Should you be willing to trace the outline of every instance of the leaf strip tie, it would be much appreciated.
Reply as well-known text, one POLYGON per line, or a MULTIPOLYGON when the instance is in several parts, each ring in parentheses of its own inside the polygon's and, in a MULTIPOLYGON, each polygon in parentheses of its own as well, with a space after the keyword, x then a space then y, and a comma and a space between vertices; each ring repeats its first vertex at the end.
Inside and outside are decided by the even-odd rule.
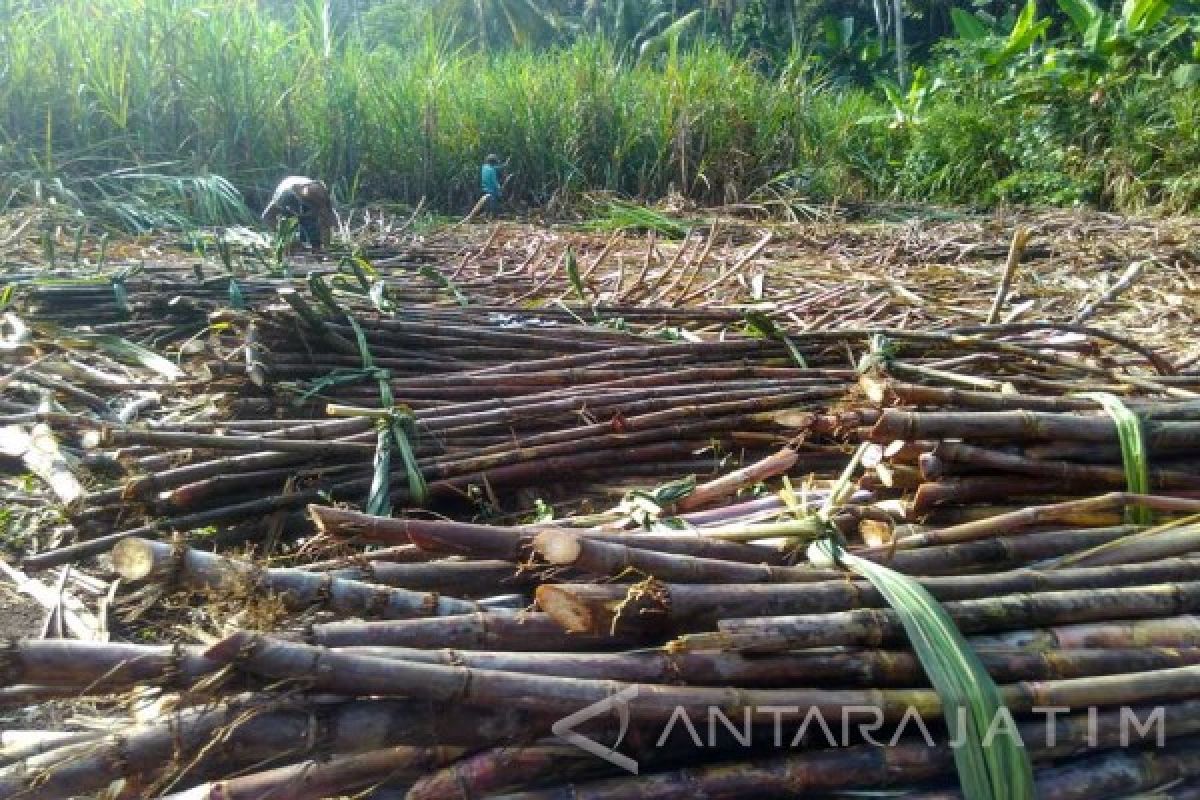
MULTIPOLYGON (((1150 485, 1148 459, 1141 420, 1117 395, 1105 392, 1087 392, 1079 396, 1098 402, 1113 420, 1117 431, 1128 490, 1131 494, 1144 495, 1149 494, 1150 485)), ((1136 506, 1126 510, 1130 521, 1136 524, 1148 525, 1153 523, 1153 516, 1149 508, 1136 506)))

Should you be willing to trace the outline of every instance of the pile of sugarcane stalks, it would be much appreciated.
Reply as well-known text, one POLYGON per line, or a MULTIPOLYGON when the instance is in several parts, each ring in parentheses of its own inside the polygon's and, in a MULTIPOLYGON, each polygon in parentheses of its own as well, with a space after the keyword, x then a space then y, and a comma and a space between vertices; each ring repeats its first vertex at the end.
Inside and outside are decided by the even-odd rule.
MULTIPOLYGON (((777 497, 731 501, 716 485, 687 495, 710 511, 676 511, 686 528, 666 533, 549 523, 513 528, 420 519, 374 517, 321 505, 306 510, 323 537, 345 541, 359 556, 305 567, 270 567, 173 543, 127 537, 110 553, 113 573, 142 593, 184 592, 240 604, 275 596, 286 611, 270 635, 239 630, 210 645, 161 646, 57 641, 19 641, 0 652, 5 704, 154 691, 163 716, 128 728, 51 737, 26 736, 0 758, 0 788, 41 799, 88 794, 115 784, 123 796, 328 798, 374 787, 377 796, 417 798, 652 798, 776 796, 903 787, 938 797, 959 795, 938 701, 895 616, 871 585, 828 566, 806 564, 795 548, 818 530, 777 497), (600 708, 568 728, 607 746, 625 734, 613 758, 601 760, 554 737, 555 722, 601 703, 600 708)), ((996 681, 1034 766, 1040 797, 1125 797, 1200 777, 1200 762, 1192 756, 1200 729, 1200 563, 1192 546, 1165 553, 1152 544, 1186 530, 1200 500, 1118 493, 996 517, 990 533, 964 526, 928 530, 893 551, 854 543, 854 531, 871 513, 860 494, 832 517, 855 551, 913 576, 943 605, 996 681), (1046 563, 1044 547, 1010 544, 1003 562, 973 547, 1002 535, 1011 543, 1056 540, 1056 552, 1120 552, 1120 562, 1046 563), (1173 525, 1095 524, 1140 503, 1173 525)), ((815 489, 805 508, 825 501, 815 489)))
POLYGON ((280 287, 302 288, 315 277, 367 307, 387 305, 470 305, 504 312, 529 305, 560 306, 565 299, 587 314, 597 305, 606 313, 630 317, 657 315, 654 310, 689 303, 741 273, 771 238, 759 230, 748 243, 745 227, 736 224, 718 240, 712 235, 691 237, 669 263, 655 263, 649 256, 662 260, 654 236, 553 232, 514 224, 487 229, 458 227, 432 237, 409 236, 382 246, 367 244, 321 256, 268 253, 263 247, 195 253, 183 258, 165 259, 160 248, 149 258, 104 260, 99 265, 76 259, 70 268, 34 267, 7 271, 3 279, 18 310, 44 320, 75 324, 83 314, 88 325, 114 325, 129 319, 202 323, 205 314, 230 305, 255 309, 269 304, 280 287), (633 250, 644 266, 627 274, 624 265, 633 250), (606 291, 611 276, 600 268, 613 268, 616 286, 606 291), (578 285, 569 277, 572 270, 578 272, 578 285))
MULTIPOLYGON (((363 504, 375 482, 380 378, 392 358, 415 374, 383 377, 396 402, 408 407, 412 464, 395 457, 388 475, 394 505, 452 508, 481 499, 494 505, 521 490, 544 492, 564 483, 574 503, 594 493, 597 502, 610 504, 615 498, 603 487, 628 480, 639 486, 726 469, 728 461, 752 461, 780 449, 795 437, 794 414, 821 416, 822 435, 795 444, 788 467, 803 472, 835 472, 846 458, 841 440, 874 419, 870 412, 838 418, 824 413, 854 379, 852 369, 789 367, 773 344, 755 340, 649 344, 630 335, 589 343, 584 329, 561 327, 553 335, 462 324, 374 326, 365 329, 374 365, 340 386, 335 380, 311 400, 296 404, 298 379, 282 388, 278 374, 288 343, 304 345, 302 327, 285 340, 278 316, 249 323, 260 326, 262 359, 237 372, 244 394, 232 407, 247 415, 258 403, 271 409, 267 418, 117 426, 84 417, 48 414, 36 417, 70 441, 87 442, 95 459, 106 457, 125 474, 116 484, 90 491, 71 518, 85 540, 71 549, 32 556, 25 565, 38 568, 103 551, 122 536, 231 524, 301 507, 321 496, 363 504), (347 419, 318 418, 332 399, 356 404, 347 419), (456 352, 463 362, 459 372, 448 371, 456 352), (409 349, 400 355, 387 345, 393 340, 409 349), (254 374, 266 376, 257 387, 254 374)), ((315 348, 295 360, 310 384, 330 374, 354 372, 315 348)), ((517 511, 534 504, 516 497, 517 511)))
POLYGON ((396 400, 416 409, 455 399, 491 398, 580 386, 652 385, 675 372, 708 384, 738 378, 765 380, 793 377, 846 382, 852 370, 871 363, 886 364, 889 373, 920 383, 1060 395, 1084 387, 1127 393, 1132 390, 1190 396, 1200 377, 1179 374, 1157 351, 1105 331, 1049 323, 985 326, 931 333, 874 327, 793 334, 724 312, 653 310, 650 315, 688 325, 687 340, 646 320, 638 331, 616 331, 600 322, 542 310, 498 315, 476 308, 411 310, 402 316, 347 311, 330 298, 317 307, 297 292, 282 290, 288 309, 272 308, 259 315, 219 318, 228 327, 219 338, 227 353, 245 352, 245 362, 207 363, 212 375, 247 374, 256 386, 277 397, 273 407, 302 407, 305 399, 364 402, 377 395, 372 382, 385 370, 396 400), (1135 362, 1137 371, 1123 369, 1121 362, 1135 362), (279 403, 280 391, 292 395, 279 403))
MULTIPOLYGON (((835 218, 807 225, 755 224, 717 212, 674 221, 675 233, 627 229, 606 234, 505 224, 490 228, 485 236, 464 227, 440 235, 437 242, 463 241, 459 259, 436 268, 474 301, 485 296, 507 306, 567 300, 625 307, 766 305, 803 330, 875 325, 928 329, 991 321, 1048 320, 1081 323, 1103 316, 1115 329, 1136 330, 1143 336, 1179 346, 1176 329, 1164 340, 1159 314, 1167 313, 1183 327, 1195 323, 1195 313, 1185 299, 1196 290, 1188 272, 1195 266, 1194 246, 1200 235, 1193 220, 1146 223, 1098 214, 1053 212, 1017 219, 967 217, 929 221, 916 214, 900 225, 853 225, 835 218), (1004 295, 996 305, 995 273, 1009 265, 1004 295), (1180 286, 1178 293, 1165 292, 1164 286, 1180 286)), ((406 237, 368 249, 378 264, 405 260, 410 246, 417 252, 422 243, 406 237)), ((1193 347, 1197 340, 1182 334, 1193 347)))
MULTIPOLYGON (((1148 223, 1097 214, 1052 212, 1016 220, 1000 217, 926 221, 916 215, 904 225, 851 225, 819 222, 811 225, 752 224, 718 214, 685 221, 691 232, 680 238, 631 230, 602 235, 501 224, 463 248, 459 261, 437 269, 474 303, 513 307, 564 302, 623 308, 613 314, 627 319, 635 309, 756 307, 771 312, 794 330, 810 331, 871 326, 928 330, 998 322, 1052 321, 1059 324, 1095 324, 1177 352, 1177 366, 1193 370, 1200 361, 1200 339, 1196 338, 1195 255, 1200 229, 1191 219, 1148 223)), ((379 251, 379 264, 389 261, 385 249, 379 251)), ((402 252, 407 242, 389 244, 402 252)))
POLYGON ((7 532, 19 531, 24 559, 4 574, 51 612, 46 633, 69 638, 16 640, 0 651, 0 705, 13 710, 85 701, 86 716, 0 739, 0 796, 223 797, 616 798, 827 796, 900 787, 930 798, 959 796, 943 709, 897 613, 874 586, 832 563, 808 561, 808 544, 835 533, 848 552, 913 577, 941 604, 994 678, 1034 763, 1039 797, 1195 796, 1200 785, 1200 462, 1190 456, 1200 434, 1191 304, 1192 225, 1145 226, 1098 216, 1049 215, 1025 221, 1028 237, 1000 218, 856 229, 701 220, 683 237, 497 225, 366 244, 363 260, 147 260, 146 270, 68 283, 55 270, 14 273, 12 309, 0 327, 0 451, 7 532), (1118 426, 1097 398, 1108 392, 1136 416, 1148 464, 1146 494, 1133 495, 1118 426))
MULTIPOLYGON (((904 493, 899 510, 908 519, 921 519, 936 508, 999 505, 1068 497, 1124 488, 1128 479, 1121 448, 1114 436, 1114 422, 1093 397, 1043 397, 1002 394, 917 385, 894 380, 863 377, 864 393, 885 407, 867 436, 873 444, 866 458, 871 471, 858 484, 863 488, 887 487, 904 493)), ((1147 476, 1151 492, 1187 497, 1200 497, 1200 463, 1194 455, 1200 440, 1200 404, 1196 401, 1169 402, 1128 397, 1126 405, 1138 415, 1148 465, 1147 476)))
MULTIPOLYGON (((27 567, 40 569, 103 552, 120 538, 217 527, 219 541, 255 540, 281 525, 292 539, 307 532, 286 514, 322 497, 364 506, 385 482, 394 507, 428 506, 445 511, 523 511, 544 500, 568 510, 586 501, 594 505, 634 487, 725 469, 729 461, 751 463, 791 444, 794 475, 836 476, 851 445, 865 440, 878 417, 877 408, 838 414, 837 407, 856 394, 859 371, 874 359, 892 371, 930 381, 1057 391, 1085 383, 1106 389, 1178 392, 1162 374, 1136 378, 1104 364, 1112 352, 1127 350, 1106 338, 1054 338, 1042 330, 998 328, 966 333, 863 330, 751 337, 726 329, 682 342, 516 313, 490 324, 469 308, 422 309, 399 317, 344 309, 330 298, 312 299, 285 289, 282 306, 261 312, 222 312, 214 318, 213 332, 187 361, 190 370, 211 376, 208 391, 224 393, 217 403, 232 418, 174 420, 122 427, 92 416, 36 415, 32 418, 88 450, 91 460, 114 465, 119 481, 90 491, 70 515, 81 542, 27 558, 27 567), (379 423, 394 404, 405 427, 409 455, 379 467, 379 423)), ((1159 356, 1130 345, 1150 369, 1159 356)))
POLYGON ((654 231, 627 229, 608 233, 510 223, 457 226, 430 235, 402 228, 400 234, 357 239, 355 245, 322 257, 271 254, 268 241, 250 248, 215 248, 170 258, 166 242, 134 253, 114 246, 114 257, 98 266, 89 240, 71 269, 34 266, 6 273, 3 282, 16 288, 18 307, 71 324, 84 312, 88 323, 116 324, 125 319, 203 322, 203 314, 231 304, 258 310, 271 303, 278 287, 300 288, 312 273, 363 306, 460 305, 503 312, 539 306, 557 314, 566 302, 574 314, 631 324, 650 318, 662 323, 662 309, 690 309, 729 314, 727 309, 753 307, 768 312, 794 330, 814 331, 872 326, 929 330, 998 322, 1052 321, 1060 325, 1097 324, 1176 351, 1177 367, 1194 370, 1200 360, 1193 272, 1200 231, 1192 220, 1142 222, 1097 214, 1053 212, 1017 219, 968 217, 929 221, 915 215, 902 225, 858 225, 835 221, 804 225, 756 224, 715 212, 682 221, 688 233, 676 239, 654 231))
MULTIPOLYGON (((14 288, 14 304, 23 313, 41 320, 67 325, 77 324, 82 318, 90 326, 117 326, 130 320, 184 324, 205 322, 208 314, 227 307, 261 308, 274 302, 281 288, 303 289, 310 276, 318 276, 336 286, 350 280, 359 288, 353 272, 335 262, 296 265, 297 272, 268 271, 262 270, 250 273, 186 268, 183 264, 160 264, 127 279, 117 270, 82 278, 76 276, 57 278, 40 273, 26 278, 7 276, 14 288)), ((396 270, 402 281, 393 281, 385 296, 392 302, 432 304, 442 299, 451 304, 453 299, 443 295, 444 282, 420 274, 396 270)))
MULTIPOLYGON (((1178 389, 1199 388, 1200 342, 1193 278, 1196 226, 1182 219, 1150 225, 1098 215, 1048 214, 1021 220, 967 218, 884 226, 751 224, 717 214, 689 222, 691 233, 680 239, 633 230, 604 233, 513 224, 459 226, 431 235, 403 232, 322 258, 292 255, 276 260, 255 250, 219 256, 220 248, 168 259, 163 244, 107 262, 101 269, 87 261, 69 270, 32 267, 7 273, 2 280, 15 308, 42 321, 87 325, 157 347, 192 348, 214 312, 229 307, 262 311, 278 303, 281 289, 306 295, 315 279, 350 313, 461 307, 483 325, 505 322, 535 308, 540 320, 690 337, 741 327, 744 309, 756 309, 790 332, 847 332, 867 328, 930 331, 1000 323, 1032 329, 1052 325, 1059 334, 1116 336, 1122 343, 1169 352, 1156 367, 1178 389)), ((1111 365, 1141 371, 1144 352, 1113 352, 1111 365)), ((985 361, 964 364, 970 372, 985 373, 994 366, 985 361)))

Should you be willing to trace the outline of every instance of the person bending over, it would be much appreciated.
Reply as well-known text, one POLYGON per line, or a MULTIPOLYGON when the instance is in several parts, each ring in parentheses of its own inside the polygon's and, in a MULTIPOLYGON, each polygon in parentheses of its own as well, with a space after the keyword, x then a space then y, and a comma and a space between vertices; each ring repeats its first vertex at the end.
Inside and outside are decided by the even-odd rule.
POLYGON ((309 243, 315 252, 331 243, 334 215, 328 188, 323 182, 300 176, 290 176, 283 179, 276 188, 270 202, 262 213, 262 220, 269 229, 276 231, 281 218, 297 218, 302 241, 309 243))

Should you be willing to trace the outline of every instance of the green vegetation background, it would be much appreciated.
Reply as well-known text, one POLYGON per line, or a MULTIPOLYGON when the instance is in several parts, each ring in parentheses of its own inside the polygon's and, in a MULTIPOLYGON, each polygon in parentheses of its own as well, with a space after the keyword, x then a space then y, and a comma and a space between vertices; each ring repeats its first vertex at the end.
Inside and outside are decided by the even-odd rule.
POLYGON ((385 199, 414 203, 422 197, 447 212, 468 209, 477 195, 478 164, 488 151, 509 158, 517 202, 542 205, 597 188, 651 200, 675 191, 706 204, 785 196, 815 200, 898 200, 979 205, 1007 202, 1187 211, 1200 204, 1200 15, 1196 2, 1059 0, 1039 3, 759 0, 548 3, 535 0, 237 1, 192 0, 0 0, 0 209, 50 199, 137 229, 184 217, 211 223, 238 216, 234 185, 256 206, 284 173, 306 173, 330 180, 342 201, 385 199))

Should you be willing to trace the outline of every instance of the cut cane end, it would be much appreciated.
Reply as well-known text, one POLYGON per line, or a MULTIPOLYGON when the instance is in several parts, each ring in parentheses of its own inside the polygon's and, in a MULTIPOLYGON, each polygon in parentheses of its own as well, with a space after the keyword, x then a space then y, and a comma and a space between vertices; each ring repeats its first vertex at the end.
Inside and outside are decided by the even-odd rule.
POLYGON ((587 605, 577 601, 568 590, 558 586, 547 585, 538 588, 535 594, 537 605, 567 632, 574 633, 590 632, 594 624, 593 616, 587 605))
POLYGON ((548 562, 554 564, 572 564, 580 557, 582 547, 578 537, 573 534, 562 531, 544 531, 536 535, 533 542, 535 550, 548 562))
POLYGON ((117 543, 113 548, 110 554, 114 567, 123 579, 133 581, 141 580, 149 576, 154 571, 155 561, 152 550, 144 541, 137 539, 126 539, 117 543))

